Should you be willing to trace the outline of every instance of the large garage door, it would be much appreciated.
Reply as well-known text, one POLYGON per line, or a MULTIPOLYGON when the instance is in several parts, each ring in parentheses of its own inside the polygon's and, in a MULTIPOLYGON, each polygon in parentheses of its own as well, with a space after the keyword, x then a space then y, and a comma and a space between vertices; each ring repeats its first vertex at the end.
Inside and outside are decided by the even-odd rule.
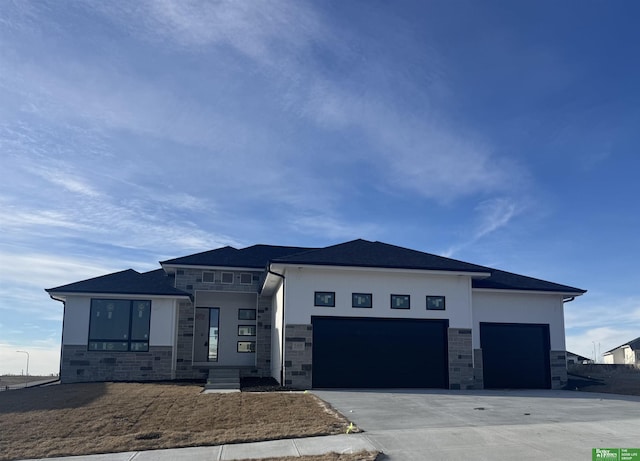
POLYGON ((448 388, 447 347, 447 333, 448 321, 443 320, 355 318, 332 317, 312 317, 313 333, 313 388, 448 388))
POLYGON ((508 388, 547 389, 551 387, 550 370, 550 351, 549 326, 541 324, 518 324, 480 323, 480 336, 483 360, 484 388, 508 388))

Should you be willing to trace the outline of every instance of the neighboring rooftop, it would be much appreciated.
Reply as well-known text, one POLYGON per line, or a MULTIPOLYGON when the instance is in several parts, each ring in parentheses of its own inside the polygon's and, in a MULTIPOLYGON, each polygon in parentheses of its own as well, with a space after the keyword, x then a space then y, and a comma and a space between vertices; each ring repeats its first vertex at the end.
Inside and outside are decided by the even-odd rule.
POLYGON ((637 350, 640 349, 640 337, 625 343, 606 352, 603 354, 608 354, 618 349, 628 346, 633 350, 637 350))

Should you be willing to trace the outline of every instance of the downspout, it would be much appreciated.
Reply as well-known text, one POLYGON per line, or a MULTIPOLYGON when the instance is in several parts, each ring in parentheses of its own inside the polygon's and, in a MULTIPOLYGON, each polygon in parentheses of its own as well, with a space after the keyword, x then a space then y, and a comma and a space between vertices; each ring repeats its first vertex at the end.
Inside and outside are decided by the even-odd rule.
POLYGON ((280 372, 281 380, 280 384, 283 386, 285 385, 285 372, 284 368, 285 360, 285 330, 286 332, 285 323, 285 282, 286 280, 284 275, 271 271, 269 264, 268 273, 281 278, 283 286, 282 293, 282 335, 281 358, 281 368, 280 372))
POLYGON ((64 353, 64 326, 66 315, 66 301, 60 300, 62 299, 57 299, 49 293, 50 299, 57 301, 62 302, 63 306, 63 318, 61 334, 61 339, 60 356, 59 367, 58 380, 61 381, 62 377, 63 353, 64 353))

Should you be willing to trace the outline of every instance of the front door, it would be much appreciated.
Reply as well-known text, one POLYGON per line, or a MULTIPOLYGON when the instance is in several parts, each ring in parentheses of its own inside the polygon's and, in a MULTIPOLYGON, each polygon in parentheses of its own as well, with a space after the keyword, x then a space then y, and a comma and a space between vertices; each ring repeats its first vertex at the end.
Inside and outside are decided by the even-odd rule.
POLYGON ((194 346, 194 362, 214 362, 218 361, 219 325, 219 308, 196 308, 195 321, 194 346))

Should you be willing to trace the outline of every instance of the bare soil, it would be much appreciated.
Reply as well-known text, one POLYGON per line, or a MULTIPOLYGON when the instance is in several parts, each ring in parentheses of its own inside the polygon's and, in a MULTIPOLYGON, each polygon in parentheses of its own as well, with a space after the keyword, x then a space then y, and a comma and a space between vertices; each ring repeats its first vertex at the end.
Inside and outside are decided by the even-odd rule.
POLYGON ((568 389, 589 392, 594 392, 611 393, 629 395, 640 395, 640 369, 628 366, 618 365, 594 364, 587 365, 576 365, 569 368, 569 377, 568 389))
MULTIPOLYGON (((62 384, 0 393, 0 460, 62 456, 224 444, 345 433, 349 421, 340 415, 326 408, 323 402, 312 394, 271 392, 267 393, 255 393, 201 394, 202 387, 194 384, 118 383, 92 383, 88 384, 62 384)), ((351 458, 334 458, 340 461, 351 461, 351 458)))

